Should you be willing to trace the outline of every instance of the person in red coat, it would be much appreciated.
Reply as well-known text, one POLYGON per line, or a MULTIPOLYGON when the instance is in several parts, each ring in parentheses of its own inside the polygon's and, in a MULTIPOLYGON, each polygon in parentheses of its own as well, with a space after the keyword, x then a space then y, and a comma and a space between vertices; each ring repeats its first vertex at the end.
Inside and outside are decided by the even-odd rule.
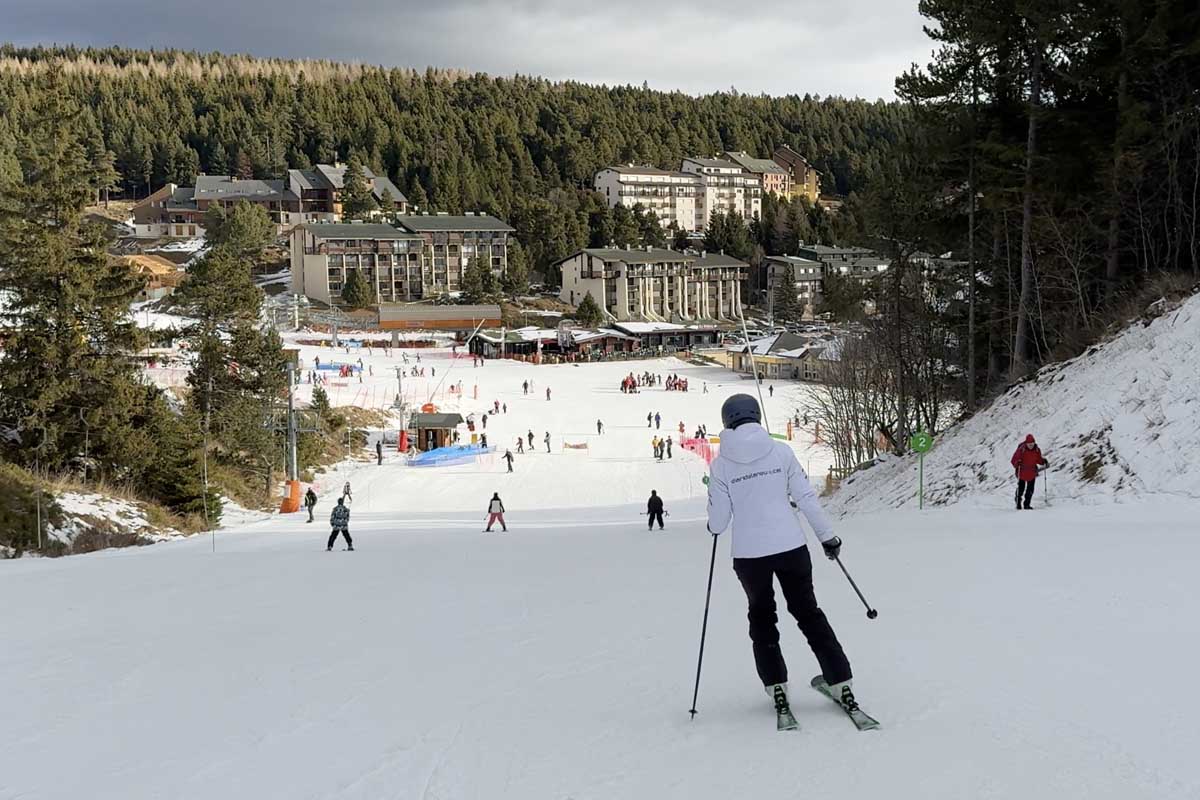
POLYGON ((1039 448, 1033 435, 1029 434, 1018 447, 1011 460, 1018 480, 1015 500, 1017 509, 1030 509, 1035 483, 1041 467, 1049 465, 1039 448))

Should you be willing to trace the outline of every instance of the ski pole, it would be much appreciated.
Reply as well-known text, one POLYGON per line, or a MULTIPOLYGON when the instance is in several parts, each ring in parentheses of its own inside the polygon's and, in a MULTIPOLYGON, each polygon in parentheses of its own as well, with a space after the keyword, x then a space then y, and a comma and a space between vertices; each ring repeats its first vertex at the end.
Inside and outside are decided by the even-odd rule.
POLYGON ((709 571, 699 651, 695 683, 692 706, 689 712, 693 720, 697 712, 696 708, 704 649, 709 611, 712 585, 717 547, 718 535, 713 533, 713 545, 709 571))
POLYGON ((878 614, 877 610, 873 609, 865 598, 848 572, 840 560, 840 556, 834 559, 844 574, 850 584, 866 608, 868 618, 873 619, 877 618, 878 614))

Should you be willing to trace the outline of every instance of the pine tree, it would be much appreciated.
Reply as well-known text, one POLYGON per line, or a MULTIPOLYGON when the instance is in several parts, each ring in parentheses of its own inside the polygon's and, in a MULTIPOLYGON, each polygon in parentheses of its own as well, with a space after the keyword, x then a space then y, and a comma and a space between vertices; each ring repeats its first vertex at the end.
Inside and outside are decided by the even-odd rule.
POLYGON ((275 226, 267 212, 262 206, 241 200, 228 209, 214 204, 206 211, 204 224, 207 242, 212 246, 222 248, 231 255, 246 262, 248 267, 256 265, 262 258, 263 252, 275 237, 275 226))
POLYGON ((591 291, 588 291, 578 306, 575 313, 575 317, 579 323, 587 327, 595 327, 601 324, 604 318, 602 310, 592 295, 591 291))
POLYGON ((462 288, 463 299, 471 303, 478 303, 492 300, 497 292, 496 280, 488 258, 481 256, 474 256, 464 270, 462 288))
POLYGON ((109 202, 109 192, 119 184, 121 178, 115 167, 115 156, 113 152, 105 148, 102 139, 98 137, 89 142, 88 153, 89 164, 92 172, 92 178, 91 185, 94 191, 94 202, 98 203, 102 198, 106 208, 109 202))
POLYGON ((528 267, 528 260, 524 248, 514 239, 508 244, 507 257, 507 265, 501 282, 503 291, 509 296, 514 298, 527 292, 529 288, 528 267))
POLYGON ((120 468, 122 437, 131 431, 131 411, 139 388, 131 356, 140 341, 127 309, 142 284, 125 266, 107 258, 104 230, 82 220, 82 209, 92 196, 94 172, 76 132, 82 130, 79 108, 69 96, 57 71, 31 110, 20 156, 24 179, 0 195, 0 291, 7 295, 4 315, 7 335, 0 363, 0 427, 15 434, 3 438, 14 461, 58 469, 82 454, 84 442, 78 433, 81 412, 96 426, 90 432, 91 453, 103 472, 120 468))
POLYGON ((360 271, 356 269, 348 269, 346 280, 341 292, 341 299, 344 304, 353 309, 360 309, 367 308, 375 304, 376 300, 374 291, 360 271))
POLYGON ((785 274, 781 276, 775 288, 771 311, 776 321, 785 322, 795 322, 800 320, 803 315, 803 306, 799 301, 795 282, 791 273, 790 265, 785 274))
POLYGON ((377 208, 370 186, 365 177, 361 161, 356 154, 351 154, 348 160, 346 170, 344 174, 341 194, 342 216, 347 219, 364 219, 377 208))

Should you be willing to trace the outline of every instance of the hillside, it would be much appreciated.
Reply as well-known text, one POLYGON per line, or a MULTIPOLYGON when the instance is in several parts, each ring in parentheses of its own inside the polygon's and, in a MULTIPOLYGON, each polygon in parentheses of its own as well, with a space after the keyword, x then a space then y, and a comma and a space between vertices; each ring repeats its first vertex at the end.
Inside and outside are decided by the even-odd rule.
MULTIPOLYGON (((1074 359, 1045 367, 1032 378, 1015 386, 987 408, 941 435, 925 459, 926 505, 965 503, 1008 508, 1014 488, 1009 458, 1026 433, 1034 433, 1051 468, 1037 489, 1037 503, 1123 501, 1155 494, 1200 498, 1200 472, 1193 463, 1200 444, 1200 298, 1200 294, 1182 301, 1162 299, 1147 309, 1146 315, 1119 334, 1074 359)), ((916 457, 890 458, 846 480, 831 501, 843 513, 916 505, 917 469, 916 457)))

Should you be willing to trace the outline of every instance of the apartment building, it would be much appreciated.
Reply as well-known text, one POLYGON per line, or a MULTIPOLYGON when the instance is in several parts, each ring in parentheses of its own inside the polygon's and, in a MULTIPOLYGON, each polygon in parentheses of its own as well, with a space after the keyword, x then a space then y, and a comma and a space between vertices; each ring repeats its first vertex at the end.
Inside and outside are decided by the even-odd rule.
MULTIPOLYGON (((134 206, 132 213, 135 235, 145 237, 186 237, 204 236, 204 216, 212 206, 231 207, 242 201, 262 207, 282 232, 298 224, 317 222, 335 222, 341 219, 341 194, 344 188, 345 164, 318 165, 312 170, 289 170, 287 179, 258 180, 218 175, 198 175, 194 188, 167 184, 134 206)), ((364 167, 364 175, 377 202, 389 205, 388 211, 403 213, 407 211, 407 199, 388 178, 376 175, 364 167)))
POLYGON ((812 316, 820 300, 825 272, 825 266, 819 261, 798 256, 785 256, 768 256, 763 260, 762 269, 766 271, 764 288, 767 293, 766 301, 769 307, 780 284, 789 281, 794 287, 797 298, 805 306, 804 315, 812 316))
POLYGON ((738 214, 748 222, 761 215, 762 180, 759 176, 746 171, 738 164, 726 160, 694 157, 682 159, 682 171, 700 176, 701 190, 697 196, 696 221, 698 231, 705 228, 713 213, 718 211, 728 214, 738 214))
POLYGON ((469 213, 459 216, 439 214, 407 215, 396 218, 396 224, 368 223, 309 223, 293 228, 291 244, 292 291, 329 305, 338 302, 348 271, 358 269, 373 287, 380 302, 399 302, 434 298, 446 293, 461 291, 464 271, 474 258, 483 257, 490 263, 494 274, 502 276, 507 267, 508 236, 514 231, 506 223, 490 215, 469 213))
POLYGON ((748 264, 725 254, 685 252, 648 247, 641 249, 592 248, 582 250, 559 262, 563 277, 560 299, 577 306, 589 292, 605 311, 618 321, 715 320, 738 317, 742 299, 742 285, 748 274, 748 264))
POLYGON ((604 195, 610 208, 622 205, 631 208, 640 204, 644 210, 655 215, 664 228, 669 228, 673 222, 679 230, 697 231, 696 201, 701 189, 702 182, 695 174, 647 167, 609 167, 598 172, 594 180, 594 189, 604 195))
POLYGON ((816 169, 812 167, 805 157, 788 146, 784 145, 777 148, 772 155, 772 160, 785 170, 788 174, 790 183, 790 197, 805 197, 812 203, 816 203, 820 196, 821 190, 821 178, 816 169))
POLYGON ((758 176, 762 182, 762 191, 774 194, 782 198, 788 198, 791 193, 791 178, 789 172, 782 167, 773 160, 756 158, 743 151, 726 151, 721 155, 725 159, 740 166, 746 172, 758 176))

